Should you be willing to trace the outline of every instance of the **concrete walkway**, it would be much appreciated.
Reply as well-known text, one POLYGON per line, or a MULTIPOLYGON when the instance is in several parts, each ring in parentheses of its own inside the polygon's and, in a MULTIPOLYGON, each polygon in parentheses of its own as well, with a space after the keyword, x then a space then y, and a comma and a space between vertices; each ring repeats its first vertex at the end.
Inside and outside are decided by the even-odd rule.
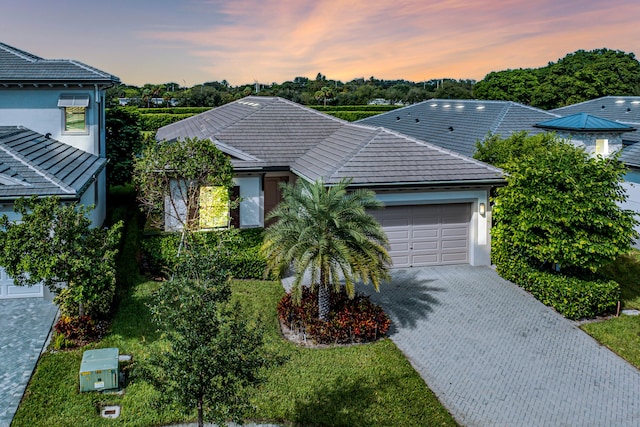
POLYGON ((42 298, 24 298, 18 299, 0 300, 0 427, 9 427, 47 338, 58 309, 52 302, 42 298))
MULTIPOLYGON (((393 271, 393 282, 381 287, 381 293, 373 293, 372 299, 382 305, 394 320, 390 336, 431 388, 460 424, 470 426, 640 426, 640 372, 577 328, 574 324, 542 304, 518 287, 502 279, 489 267, 447 266, 393 271)), ((360 286, 360 290, 371 291, 371 287, 360 286)))

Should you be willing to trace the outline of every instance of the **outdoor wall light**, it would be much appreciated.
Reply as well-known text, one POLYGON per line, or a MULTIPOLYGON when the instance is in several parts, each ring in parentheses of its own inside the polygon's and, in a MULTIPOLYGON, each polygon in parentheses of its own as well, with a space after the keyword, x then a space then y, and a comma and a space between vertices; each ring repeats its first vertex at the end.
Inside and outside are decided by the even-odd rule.
POLYGON ((485 203, 480 203, 479 206, 479 214, 482 216, 484 216, 486 212, 486 207, 485 203))

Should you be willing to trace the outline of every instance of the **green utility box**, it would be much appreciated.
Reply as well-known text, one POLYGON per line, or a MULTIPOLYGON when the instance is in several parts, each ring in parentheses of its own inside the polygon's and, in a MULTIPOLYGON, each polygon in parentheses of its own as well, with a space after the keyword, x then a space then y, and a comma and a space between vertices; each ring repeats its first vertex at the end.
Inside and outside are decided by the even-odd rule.
POLYGON ((80 392, 105 390, 118 388, 118 381, 119 373, 118 369, 119 357, 119 352, 118 348, 107 348, 103 349, 88 350, 83 353, 79 376, 80 382, 80 392))

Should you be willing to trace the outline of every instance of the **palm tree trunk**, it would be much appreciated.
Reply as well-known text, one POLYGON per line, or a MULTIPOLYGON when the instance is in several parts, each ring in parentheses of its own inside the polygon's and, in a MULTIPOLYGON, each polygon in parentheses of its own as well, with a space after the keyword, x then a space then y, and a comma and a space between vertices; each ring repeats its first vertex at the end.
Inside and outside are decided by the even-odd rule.
POLYGON ((327 321, 330 309, 330 291, 328 286, 320 283, 318 291, 318 299, 319 319, 323 321, 327 321))
POLYGON ((198 398, 197 407, 198 427, 202 427, 204 426, 203 417, 203 399, 204 398, 200 397, 198 398))

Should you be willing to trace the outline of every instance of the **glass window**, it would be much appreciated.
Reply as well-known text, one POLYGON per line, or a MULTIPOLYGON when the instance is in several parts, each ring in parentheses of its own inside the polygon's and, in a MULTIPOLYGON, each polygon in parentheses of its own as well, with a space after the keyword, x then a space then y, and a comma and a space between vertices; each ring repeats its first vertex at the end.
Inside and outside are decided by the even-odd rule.
POLYGON ((206 229, 222 227, 227 227, 229 223, 229 193, 224 187, 214 186, 200 188, 199 203, 199 228, 206 229))
POLYGON ((606 139, 596 139, 596 148, 595 153, 598 155, 602 155, 606 156, 608 153, 608 140, 606 139))
POLYGON ((64 132, 82 132, 86 131, 86 107, 64 107, 64 132))

